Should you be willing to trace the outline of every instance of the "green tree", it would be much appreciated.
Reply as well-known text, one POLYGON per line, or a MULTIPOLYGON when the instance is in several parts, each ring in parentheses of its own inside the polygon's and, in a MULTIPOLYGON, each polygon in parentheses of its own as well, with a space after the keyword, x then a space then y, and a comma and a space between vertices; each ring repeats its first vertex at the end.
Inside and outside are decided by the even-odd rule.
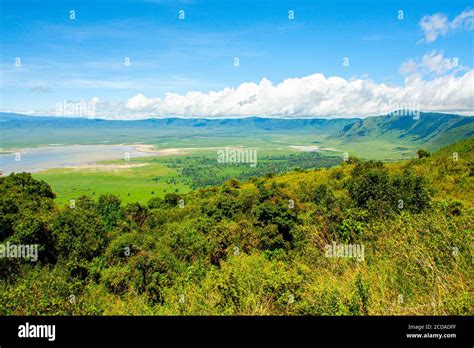
POLYGON ((106 244, 106 230, 103 221, 95 211, 68 208, 60 213, 53 219, 51 228, 53 234, 58 255, 63 258, 67 258, 91 260, 102 253, 106 244))
POLYGON ((104 222, 106 230, 111 230, 118 225, 119 221, 123 218, 123 212, 121 208, 121 200, 117 196, 110 194, 100 195, 97 205, 97 210, 104 222))
POLYGON ((417 152, 417 154, 419 159, 426 158, 431 156, 431 153, 428 151, 424 149, 419 149, 417 152))

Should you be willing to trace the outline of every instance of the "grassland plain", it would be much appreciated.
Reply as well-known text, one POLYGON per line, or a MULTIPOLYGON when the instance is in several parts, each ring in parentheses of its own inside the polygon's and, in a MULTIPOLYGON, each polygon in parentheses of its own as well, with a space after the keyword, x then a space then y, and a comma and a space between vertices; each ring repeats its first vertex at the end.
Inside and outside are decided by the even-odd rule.
MULTIPOLYGON (((380 117, 374 121, 388 123, 383 127, 375 128, 371 125, 357 124, 344 133, 343 128, 355 120, 296 120, 292 121, 251 118, 240 120, 149 120, 129 123, 92 120, 46 118, 41 123, 35 117, 17 116, 4 119, 3 125, 9 125, 12 131, 6 132, 2 140, 3 152, 15 152, 19 147, 50 143, 61 144, 132 144, 138 140, 142 143, 152 145, 157 149, 186 148, 186 154, 161 158, 131 159, 131 163, 148 164, 144 166, 109 170, 88 168, 57 168, 33 174, 37 178, 42 179, 51 184, 57 195, 57 202, 63 204, 83 194, 89 194, 96 197, 107 192, 116 194, 126 202, 136 201, 144 203, 153 196, 163 197, 168 192, 184 193, 191 189, 219 184, 231 178, 248 179, 253 176, 261 176, 272 173, 279 174, 296 168, 305 169, 328 166, 337 164, 345 153, 362 158, 386 161, 397 161, 416 157, 416 150, 423 146, 423 141, 413 136, 401 138, 398 132, 386 131, 392 122, 399 122, 400 118, 380 117), (216 162, 216 148, 237 146, 258 150, 258 164, 256 169, 245 166, 218 166, 216 162), (318 146, 323 156, 329 158, 339 157, 339 161, 303 156, 298 160, 289 158, 301 152, 291 146, 318 146), (367 129, 376 136, 361 137, 357 135, 359 129, 367 129), (27 135, 20 138, 13 136, 18 133, 27 135), (47 124, 48 130, 41 130, 47 124)), ((404 123, 411 124, 414 120, 407 118, 404 123)), ((120 162, 98 162, 99 165, 120 162)), ((428 116, 420 125, 429 121, 428 116)))
POLYGON ((56 202, 63 204, 68 204, 70 200, 85 194, 97 197, 101 194, 108 193, 116 194, 125 202, 136 202, 145 203, 153 197, 162 197, 169 192, 185 193, 192 189, 220 184, 232 178, 242 179, 280 173, 297 168, 304 169, 335 165, 342 160, 341 155, 336 155, 332 152, 316 153, 303 153, 292 149, 258 150, 258 163, 256 167, 252 167, 247 163, 228 165, 217 163, 217 149, 186 149, 184 155, 133 158, 129 161, 119 160, 98 162, 97 166, 88 166, 72 168, 55 168, 33 174, 35 178, 43 180, 49 183, 57 194, 56 202))
MULTIPOLYGON (((285 120, 256 118, 211 120, 207 119, 153 119, 133 122, 59 118, 49 117, 40 118, 0 113, 0 122, 5 130, 0 141, 0 151, 13 151, 18 148, 44 146, 50 144, 118 144, 139 142, 153 145, 159 148, 190 147, 199 148, 233 146, 241 145, 247 147, 276 150, 280 147, 295 145, 319 145, 323 147, 332 147, 342 152, 347 152, 364 158, 381 160, 389 159, 412 158, 416 149, 429 139, 432 140, 445 132, 443 121, 432 125, 433 117, 428 115, 415 122, 410 116, 404 118, 389 116, 373 117, 371 122, 363 122, 358 119, 305 119, 285 120), (420 133, 415 130, 428 128, 425 124, 429 124, 429 130, 420 133), (405 127, 399 128, 401 124, 405 127)), ((463 131, 454 126, 455 133, 445 139, 443 144, 466 136, 473 127, 473 122, 462 126, 468 129, 463 131)), ((463 117, 456 115, 449 115, 450 119, 466 122, 463 117)), ((437 115, 442 118, 447 116, 437 115)))
MULTIPOLYGON (((341 161, 344 154, 379 160, 392 160, 412 158, 416 155, 416 147, 412 142, 392 143, 386 140, 357 141, 350 144, 343 144, 338 140, 330 140, 308 135, 297 136, 288 134, 283 136, 269 135, 258 137, 197 137, 164 139, 158 144, 153 144, 157 149, 182 148, 185 153, 180 155, 139 158, 130 158, 130 163, 147 164, 142 167, 108 170, 88 168, 80 169, 57 168, 33 174, 37 178, 47 181, 55 190, 58 203, 65 203, 83 194, 97 195, 108 192, 116 194, 127 203, 135 201, 144 203, 154 196, 162 197, 168 192, 186 193, 189 189, 219 184, 231 178, 247 179, 253 176, 261 176, 271 173, 276 174, 297 168, 304 169, 334 165, 341 161), (217 162, 217 150, 222 148, 236 146, 257 150, 258 158, 257 168, 251 168, 246 164, 235 166, 220 166, 217 162), (307 154, 290 146, 319 146, 318 153, 307 154), (209 180, 212 176, 216 180, 209 180)), ((101 164, 124 164, 123 160, 97 162, 101 164)))
POLYGON ((124 202, 131 202, 135 201, 143 203, 156 196, 162 197, 168 192, 174 192, 185 193, 191 188, 179 176, 177 171, 168 167, 161 163, 147 163, 147 165, 142 167, 121 168, 116 170, 103 170, 95 168, 77 169, 58 168, 52 169, 42 173, 34 174, 36 178, 44 180, 49 183, 58 194, 57 203, 68 204, 71 199, 75 199, 84 194, 94 197, 107 193, 113 193, 120 197, 124 202))

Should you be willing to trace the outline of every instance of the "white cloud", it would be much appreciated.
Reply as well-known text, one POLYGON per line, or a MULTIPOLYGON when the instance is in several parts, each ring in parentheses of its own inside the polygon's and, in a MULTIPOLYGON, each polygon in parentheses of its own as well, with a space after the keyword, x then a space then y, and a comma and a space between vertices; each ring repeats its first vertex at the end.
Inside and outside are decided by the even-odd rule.
POLYGON ((442 53, 438 54, 433 50, 431 53, 424 55, 422 59, 421 66, 425 68, 430 72, 433 72, 439 75, 445 74, 447 72, 459 66, 458 59, 457 57, 453 58, 444 58, 442 53))
POLYGON ((439 13, 422 17, 419 23, 420 26, 424 32, 425 36, 425 41, 429 43, 435 41, 438 37, 443 36, 458 29, 469 31, 474 28, 474 10, 467 9, 457 16, 450 22, 445 14, 439 13))
MULTIPOLYGON (((226 88, 208 93, 196 92, 189 92, 185 94, 168 93, 162 98, 148 98, 141 94, 132 97, 118 109, 115 103, 113 110, 107 108, 106 104, 101 104, 97 116, 115 114, 124 119, 132 119, 152 117, 241 117, 252 116, 275 117, 363 117, 385 113, 390 105, 418 103, 422 111, 473 113, 473 100, 474 70, 471 69, 458 77, 453 74, 438 76, 430 80, 424 80, 420 74, 409 75, 402 86, 392 86, 377 83, 369 79, 358 79, 348 80, 338 77, 326 77, 321 74, 315 74, 300 78, 289 78, 278 84, 274 84, 264 77, 259 83, 247 82, 235 88, 226 88)), ((419 64, 438 74, 451 68, 453 62, 430 52, 419 64)))
POLYGON ((143 94, 139 94, 127 100, 126 107, 131 110, 135 110, 148 107, 152 105, 155 101, 152 99, 147 99, 143 94))
POLYGON ((474 29, 474 10, 465 10, 459 15, 451 22, 451 28, 454 30, 458 28, 469 31, 474 29))
POLYGON ((421 20, 419 24, 425 34, 425 40, 428 42, 432 42, 436 40, 438 36, 443 36, 447 33, 448 29, 448 21, 447 16, 441 13, 439 13, 429 16, 424 16, 421 20))
POLYGON ((401 74, 406 75, 411 75, 417 73, 418 67, 419 67, 419 63, 415 62, 415 60, 411 59, 401 64, 400 69, 399 69, 401 74))
POLYGON ((422 60, 418 62, 412 59, 409 60, 403 63, 400 68, 400 72, 405 75, 410 75, 417 74, 426 75, 433 74, 438 75, 443 75, 447 73, 452 73, 463 70, 466 70, 466 67, 459 65, 459 60, 457 57, 449 58, 444 58, 443 52, 438 53, 434 50, 422 56, 422 60))
MULTIPOLYGON (((124 101, 99 99, 95 97, 87 101, 60 101, 71 115, 82 116, 76 112, 87 110, 86 116, 108 119, 140 119, 158 117, 191 117, 216 118, 256 116, 282 118, 321 117, 329 118, 344 117, 364 117, 383 114, 395 109, 397 105, 416 104, 423 111, 448 112, 474 115, 474 70, 460 65, 457 58, 445 58, 442 52, 431 51, 419 59, 406 61, 399 69, 406 77, 402 85, 389 85, 371 80, 366 75, 348 80, 340 77, 327 77, 319 73, 299 78, 290 78, 276 84, 265 78, 258 82, 247 82, 235 87, 228 87, 206 93, 197 91, 191 91, 184 94, 172 93, 165 93, 163 97, 147 97, 140 93, 124 101)), ((27 113, 41 115, 54 115, 56 110, 36 110, 27 113)))

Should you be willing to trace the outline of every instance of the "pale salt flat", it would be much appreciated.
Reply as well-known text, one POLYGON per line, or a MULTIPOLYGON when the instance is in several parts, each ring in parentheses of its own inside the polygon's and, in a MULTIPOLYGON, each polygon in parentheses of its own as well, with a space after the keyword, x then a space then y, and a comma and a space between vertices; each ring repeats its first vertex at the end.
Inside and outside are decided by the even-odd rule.
MULTIPOLYGON (((108 168, 106 166, 96 165, 98 161, 110 160, 125 159, 128 152, 130 159, 147 156, 173 155, 183 153, 182 149, 169 149, 157 150, 151 145, 125 145, 121 144, 119 145, 61 145, 49 146, 34 148, 27 148, 11 150, 12 153, 0 155, 0 169, 4 175, 14 172, 37 172, 52 168, 77 168, 82 166, 86 169, 95 167, 104 170, 108 168)), ((129 166, 131 164, 123 163, 129 166)))
POLYGON ((310 152, 327 151, 340 151, 338 150, 333 148, 329 148, 325 147, 323 148, 319 146, 315 145, 290 145, 289 147, 296 149, 303 152, 310 152))

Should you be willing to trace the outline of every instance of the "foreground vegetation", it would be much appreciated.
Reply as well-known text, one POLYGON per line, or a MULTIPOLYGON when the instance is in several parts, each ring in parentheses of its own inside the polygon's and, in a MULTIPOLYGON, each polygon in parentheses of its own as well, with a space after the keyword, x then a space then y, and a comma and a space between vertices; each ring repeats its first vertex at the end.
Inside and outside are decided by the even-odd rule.
POLYGON ((100 195, 97 200, 87 196, 78 197, 74 207, 56 206, 51 186, 24 173, 0 178, 0 243, 21 244, 40 244, 39 261, 0 258, 0 315, 71 315, 156 314, 232 315, 239 314, 266 315, 393 315, 398 314, 473 315, 473 273, 471 252, 473 207, 474 139, 469 139, 432 154, 423 151, 419 159, 389 165, 371 161, 362 162, 354 158, 334 168, 304 170, 245 181, 229 180, 223 185, 191 191, 185 194, 168 191, 163 198, 154 197, 147 204, 133 203, 123 204, 119 198, 110 194, 100 195), (364 246, 364 257, 328 257, 326 245, 334 243, 364 246))

